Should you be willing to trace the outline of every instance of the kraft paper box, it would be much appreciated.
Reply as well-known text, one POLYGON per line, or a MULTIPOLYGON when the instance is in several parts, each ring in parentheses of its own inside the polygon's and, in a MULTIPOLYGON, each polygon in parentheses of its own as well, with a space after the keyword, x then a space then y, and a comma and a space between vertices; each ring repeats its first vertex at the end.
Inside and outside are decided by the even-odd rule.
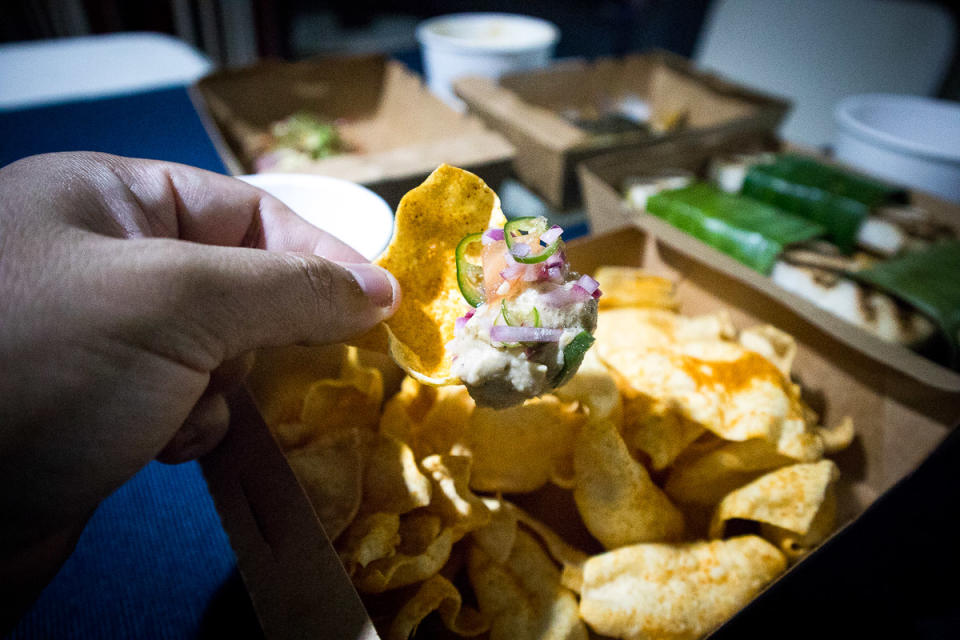
POLYGON ((514 153, 512 146, 499 134, 486 128, 478 118, 454 111, 426 89, 420 78, 400 63, 381 56, 314 58, 298 62, 265 61, 246 68, 219 71, 201 79, 191 89, 192 96, 229 171, 235 175, 257 173, 255 160, 271 124, 297 112, 308 111, 337 124, 338 133, 353 150, 317 160, 297 172, 315 173, 349 180, 369 187, 395 208, 403 194, 419 184, 438 164, 447 163, 475 172, 495 188, 508 175, 514 153))
MULTIPOLYGON (((825 311, 806 299, 782 289, 768 278, 694 238, 655 216, 634 210, 623 202, 622 183, 628 177, 675 169, 686 170, 704 178, 710 158, 729 153, 781 150, 785 146, 772 135, 745 130, 718 133, 695 140, 666 141, 648 148, 608 154, 586 161, 578 169, 584 195, 591 231, 597 233, 628 225, 640 226, 667 244, 688 254, 700 256, 716 269, 740 281, 748 288, 767 295, 846 344, 932 387, 948 390, 960 390, 960 374, 902 346, 885 341, 825 311)), ((912 202, 928 210, 939 221, 960 231, 960 207, 925 194, 913 192, 910 196, 912 202)), ((817 155, 808 150, 790 148, 790 151, 817 155)))
POLYGON ((515 171, 519 178, 555 208, 562 209, 579 204, 575 171, 576 163, 602 153, 645 146, 660 140, 702 135, 706 132, 744 126, 760 131, 774 132, 788 112, 789 102, 726 81, 715 75, 696 70, 687 59, 664 51, 654 51, 615 59, 561 61, 545 69, 506 75, 498 81, 477 77, 462 78, 455 83, 456 94, 491 127, 500 132, 516 147, 515 171), (628 97, 646 101, 652 120, 663 120, 683 113, 687 125, 673 132, 654 135, 643 131, 632 131, 609 134, 592 133, 578 127, 563 116, 565 110, 601 111, 610 103, 628 97))
MULTIPOLYGON (((829 426, 851 415, 858 435, 851 446, 835 458, 842 474, 838 486, 838 537, 844 535, 843 525, 854 520, 891 486, 909 474, 960 421, 960 387, 945 389, 922 381, 851 346, 786 305, 769 292, 755 289, 704 259, 663 242, 640 228, 632 226, 568 244, 568 256, 578 270, 587 273, 604 264, 639 266, 675 280, 682 313, 693 315, 727 309, 738 328, 768 322, 791 333, 798 343, 798 352, 793 370, 807 400, 829 426)), ((357 598, 342 568, 336 564, 322 528, 280 449, 248 402, 233 412, 233 425, 221 446, 202 461, 207 482, 238 559, 238 565, 268 639, 336 637, 372 637, 371 620, 382 631, 390 623, 392 610, 369 608, 365 612, 350 604, 357 598)), ((568 493, 549 486, 541 491, 509 497, 568 537, 575 545, 585 534, 568 493)), ((400 384, 397 370, 382 359, 388 393, 400 384)), ((335 371, 340 351, 329 349, 329 371, 335 371)), ((441 628, 428 618, 420 628, 430 637, 429 630, 441 628)), ((802 561, 779 579, 789 580, 802 561)))

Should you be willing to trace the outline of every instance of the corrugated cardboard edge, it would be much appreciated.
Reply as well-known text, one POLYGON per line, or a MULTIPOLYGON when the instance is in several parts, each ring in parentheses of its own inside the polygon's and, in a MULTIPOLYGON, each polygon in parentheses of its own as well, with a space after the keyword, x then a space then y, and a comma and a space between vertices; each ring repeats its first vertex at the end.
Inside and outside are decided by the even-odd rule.
POLYGON ((216 449, 201 460, 203 472, 220 517, 236 555, 239 570, 247 587, 265 635, 270 639, 339 638, 375 640, 379 637, 368 614, 279 446, 264 423, 246 389, 231 397, 231 425, 227 435, 216 449))
MULTIPOLYGON (((680 230, 654 216, 638 214, 625 204, 618 190, 601 176, 604 166, 623 166, 631 161, 626 152, 597 157, 582 164, 577 169, 586 204, 586 208, 592 233, 600 233, 628 225, 641 227, 679 251, 706 261, 715 269, 736 279, 748 287, 784 304, 800 316, 846 344, 880 362, 895 369, 928 386, 948 392, 960 391, 960 374, 933 362, 901 346, 886 342, 823 310, 808 300, 782 289, 767 278, 726 255, 707 246, 680 230)), ((747 130, 721 133, 701 140, 668 141, 642 150, 645 158, 663 158, 668 164, 670 155, 687 151, 733 149, 736 144, 756 147, 770 144, 770 138, 762 133, 756 134, 747 130)))
MULTIPOLYGON (((748 127, 761 131, 775 131, 789 111, 790 103, 784 99, 739 85, 716 74, 696 69, 690 60, 664 50, 652 50, 620 59, 642 59, 656 65, 661 65, 719 94, 752 103, 756 106, 755 114, 710 127, 694 129, 668 134, 657 138, 621 136, 612 139, 606 136, 591 136, 576 128, 554 112, 529 103, 514 92, 492 80, 480 77, 463 77, 454 82, 455 93, 492 128, 503 133, 517 149, 514 165, 517 175, 552 206, 558 209, 567 208, 577 203, 579 196, 575 167, 579 162, 603 153, 647 146, 658 141, 705 135, 711 132, 748 127)), ((589 62, 578 59, 560 61, 548 69, 512 74, 508 77, 516 82, 561 68, 589 70, 593 65, 618 59, 604 58, 589 62)))

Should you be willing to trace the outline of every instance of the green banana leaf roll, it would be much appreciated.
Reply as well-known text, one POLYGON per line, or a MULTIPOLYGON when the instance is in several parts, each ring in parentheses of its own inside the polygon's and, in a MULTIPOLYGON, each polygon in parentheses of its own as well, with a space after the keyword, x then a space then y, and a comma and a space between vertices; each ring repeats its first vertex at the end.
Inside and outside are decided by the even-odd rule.
POLYGON ((687 187, 661 192, 647 198, 645 210, 761 273, 769 274, 778 257, 785 247, 823 235, 825 231, 824 227, 807 219, 786 213, 770 205, 738 195, 725 193, 709 183, 694 183, 687 187))
POLYGON ((909 252, 900 257, 878 263, 870 268, 853 272, 851 277, 880 288, 912 305, 933 320, 946 338, 948 351, 944 358, 938 358, 954 368, 960 367, 960 241, 948 241, 934 244, 925 249, 909 252))
POLYGON ((756 164, 747 171, 741 190, 742 194, 819 223, 827 230, 828 237, 843 251, 850 252, 854 250, 861 227, 875 208, 889 204, 907 203, 907 193, 903 190, 806 157, 792 154, 778 154, 771 161, 756 164))

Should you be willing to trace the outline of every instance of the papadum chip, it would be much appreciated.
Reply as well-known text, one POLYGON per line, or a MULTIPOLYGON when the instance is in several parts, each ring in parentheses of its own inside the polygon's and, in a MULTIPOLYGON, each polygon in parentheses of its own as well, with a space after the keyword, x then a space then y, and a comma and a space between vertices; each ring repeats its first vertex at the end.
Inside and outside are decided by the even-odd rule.
POLYGON ((505 563, 498 563, 478 546, 471 547, 468 557, 468 573, 482 613, 490 620, 490 640, 514 640, 532 638, 547 640, 587 640, 587 630, 579 616, 577 601, 573 593, 560 584, 560 571, 534 537, 520 529, 510 554, 505 563))
POLYGON ((751 598, 786 568, 786 560, 777 548, 758 536, 744 536, 725 540, 676 544, 648 543, 624 547, 590 558, 584 565, 580 604, 580 613, 589 626, 600 634, 634 640, 693 640, 706 634, 748 603, 751 598))
POLYGON ((430 480, 420 469, 413 452, 405 442, 382 431, 375 438, 370 450, 363 478, 363 505, 365 511, 380 512, 405 513, 419 507, 427 506, 431 503, 432 487, 430 480))
POLYGON ((324 434, 312 440, 308 445, 287 451, 287 459, 297 478, 310 500, 328 536, 334 540, 347 527, 359 510, 362 498, 362 476, 364 464, 363 437, 359 429, 347 429, 324 434))
POLYGON ((716 539, 724 534, 724 525, 732 519, 749 520, 770 524, 802 536, 806 534, 825 501, 829 485, 838 478, 839 473, 835 463, 829 460, 824 460, 815 463, 795 464, 775 470, 726 495, 718 506, 711 523, 709 535, 716 539))
POLYGON ((607 420, 590 420, 581 430, 577 438, 575 452, 576 484, 574 490, 574 497, 584 523, 593 535, 608 549, 640 542, 677 540, 684 534, 684 516, 654 483, 645 468, 631 457, 614 424, 607 420))
POLYGON ((716 445, 699 455, 686 456, 671 469, 664 487, 667 494, 679 504, 711 507, 717 504, 725 495, 774 469, 794 463, 794 459, 777 452, 775 446, 767 440, 758 438, 739 442, 725 442, 719 439, 715 440, 716 445))
POLYGON ((647 273, 640 269, 630 267, 610 266, 601 266, 593 274, 604 294, 599 301, 599 309, 619 307, 644 307, 677 310, 679 306, 675 296, 675 284, 667 278, 647 273))
POLYGON ((418 626, 426 616, 435 611, 439 612, 446 628, 461 637, 470 637, 478 635, 488 630, 489 624, 485 617, 473 608, 464 606, 459 590, 448 580, 440 575, 435 575, 423 582, 415 595, 403 605, 393 621, 386 636, 387 640, 406 640, 415 634, 418 626))
POLYGON ((577 402, 563 402, 551 394, 527 401, 522 405, 502 410, 478 407, 463 386, 449 386, 437 390, 436 400, 419 423, 410 424, 409 443, 421 458, 433 454, 443 454, 455 451, 469 454, 473 460, 470 485, 476 491, 526 492, 535 490, 551 479, 558 467, 571 453, 576 432, 586 417, 577 402))
MULTIPOLYGON (((403 196, 396 213, 393 236, 387 248, 374 262, 392 273, 400 285, 403 297, 395 314, 384 324, 389 330, 389 352, 398 365, 418 381, 434 385, 453 384, 459 381, 451 373, 451 360, 446 345, 453 339, 455 322, 463 313, 464 304, 457 282, 456 249, 462 239, 491 227, 502 227, 505 221, 497 195, 476 175, 448 165, 441 165, 422 184, 403 196)), ((376 342, 376 338, 367 337, 368 342, 376 342)))

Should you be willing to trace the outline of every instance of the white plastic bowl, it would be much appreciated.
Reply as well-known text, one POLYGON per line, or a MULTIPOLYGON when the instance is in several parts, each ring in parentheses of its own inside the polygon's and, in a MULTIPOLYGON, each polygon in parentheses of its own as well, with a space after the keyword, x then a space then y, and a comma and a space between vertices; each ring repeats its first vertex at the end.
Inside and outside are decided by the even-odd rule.
POLYGON ((456 108, 461 110, 465 107, 452 90, 453 80, 463 75, 478 75, 496 79, 505 73, 544 67, 551 59, 560 34, 559 28, 548 21, 528 16, 504 13, 462 13, 441 16, 424 21, 418 26, 416 34, 421 47, 427 84, 431 91, 456 108))
POLYGON ((960 202, 960 103, 951 102, 924 97, 888 94, 865 94, 847 98, 838 103, 835 113, 837 127, 834 143, 836 158, 868 173, 904 186, 928 192, 955 202, 960 202))
POLYGON ((367 188, 349 181, 322 175, 275 173, 250 174, 238 178, 264 190, 280 200, 300 216, 315 226, 332 234, 371 260, 380 254, 391 238, 393 226, 393 211, 384 199, 367 188))

